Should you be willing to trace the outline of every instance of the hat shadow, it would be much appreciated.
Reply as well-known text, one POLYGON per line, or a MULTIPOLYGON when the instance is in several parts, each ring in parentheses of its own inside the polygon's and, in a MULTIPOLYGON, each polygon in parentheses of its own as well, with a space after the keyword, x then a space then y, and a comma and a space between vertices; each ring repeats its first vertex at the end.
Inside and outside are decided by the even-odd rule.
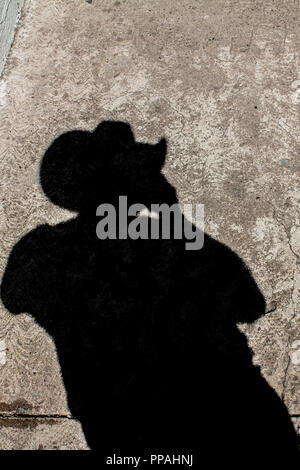
POLYGON ((52 337, 55 343, 71 414, 80 421, 89 446, 104 453, 133 449, 185 450, 217 459, 216 448, 224 461, 240 452, 249 452, 258 456, 298 454, 298 442, 286 408, 274 391, 263 378, 258 367, 252 365, 252 352, 245 337, 236 326, 240 322, 252 323, 265 314, 265 301, 250 272, 241 259, 229 248, 205 234, 203 249, 196 251, 186 251, 184 239, 115 239, 99 240, 96 235, 96 207, 103 202, 117 205, 119 195, 127 195, 128 204, 141 203, 149 208, 151 204, 173 204, 177 202, 176 192, 161 172, 167 154, 167 144, 165 138, 153 145, 135 142, 129 123, 103 121, 93 132, 73 131, 59 136, 47 150, 41 163, 40 180, 44 192, 54 204, 78 212, 77 217, 55 226, 40 225, 20 240, 10 254, 1 287, 1 298, 7 309, 14 314, 29 312, 52 337), (226 431, 220 433, 219 424, 226 431))
POLYGON ((73 131, 60 135, 48 148, 43 158, 40 171, 40 180, 43 191, 53 203, 64 208, 81 213, 95 213, 94 208, 102 202, 116 203, 120 193, 127 196, 129 203, 137 202, 143 202, 147 205, 157 202, 149 198, 149 189, 145 192, 145 186, 150 180, 157 185, 155 193, 162 192, 169 203, 176 200, 175 192, 162 176, 160 171, 164 164, 166 153, 166 141, 163 137, 158 143, 154 145, 136 142, 129 123, 115 121, 102 121, 93 132, 83 131, 73 131))

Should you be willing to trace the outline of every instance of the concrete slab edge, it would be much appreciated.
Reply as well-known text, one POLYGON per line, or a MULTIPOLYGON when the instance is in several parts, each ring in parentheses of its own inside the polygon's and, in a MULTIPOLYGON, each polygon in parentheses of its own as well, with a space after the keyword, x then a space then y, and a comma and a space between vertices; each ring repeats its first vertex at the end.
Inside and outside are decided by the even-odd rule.
POLYGON ((9 53, 9 51, 13 41, 16 29, 17 24, 20 18, 24 0, 5 0, 0 3, 0 79, 9 53))

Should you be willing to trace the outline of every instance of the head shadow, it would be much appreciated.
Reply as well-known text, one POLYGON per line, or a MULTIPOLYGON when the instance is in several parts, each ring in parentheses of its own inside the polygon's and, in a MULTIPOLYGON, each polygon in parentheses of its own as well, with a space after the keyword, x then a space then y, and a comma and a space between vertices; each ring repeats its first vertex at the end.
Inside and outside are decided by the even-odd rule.
POLYGON ((144 204, 148 207, 151 203, 165 202, 171 204, 177 201, 175 190, 168 184, 161 171, 165 161, 167 150, 167 141, 163 138, 156 144, 139 143, 135 141, 133 133, 128 123, 115 121, 102 121, 93 132, 83 131, 73 131, 60 135, 48 148, 42 160, 40 172, 40 181, 43 191, 54 204, 81 214, 90 213, 102 202, 116 204, 119 196, 123 194, 127 196, 129 205, 138 202, 144 204))
POLYGON ((296 438, 286 408, 252 363, 252 352, 245 337, 236 326, 238 322, 254 322, 265 313, 265 301, 250 272, 241 259, 229 248, 205 234, 203 249, 196 251, 185 251, 185 240, 108 240, 99 240, 96 236, 96 207, 102 203, 118 204, 119 195, 127 195, 128 204, 141 203, 150 208, 151 204, 173 204, 177 202, 176 191, 161 172, 167 153, 167 143, 164 138, 154 145, 136 142, 129 123, 102 121, 93 132, 72 131, 59 136, 46 151, 41 164, 40 181, 44 192, 52 203, 78 213, 77 217, 55 226, 41 225, 20 240, 10 254, 1 287, 1 298, 7 309, 14 314, 28 311, 52 337, 56 346, 71 413, 81 421, 88 444, 94 449, 114 450, 131 448, 184 449, 211 454, 217 447, 221 453, 230 455, 233 440, 241 451, 268 455, 276 449, 277 453, 297 451, 296 438), (226 436, 217 434, 215 422, 227 422, 226 436), (205 430, 205 440, 199 444, 198 426, 205 430), (243 421, 247 415, 246 429, 243 421))

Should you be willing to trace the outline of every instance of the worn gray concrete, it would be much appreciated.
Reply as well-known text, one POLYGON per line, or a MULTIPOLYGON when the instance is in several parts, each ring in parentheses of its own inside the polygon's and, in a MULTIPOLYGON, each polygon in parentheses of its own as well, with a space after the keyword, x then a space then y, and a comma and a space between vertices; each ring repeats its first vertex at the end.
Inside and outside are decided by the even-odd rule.
MULTIPOLYGON (((130 121, 138 141, 155 142, 164 134, 169 142, 168 159, 164 171, 170 182, 176 187, 180 201, 205 203, 205 229, 213 237, 231 247, 249 266, 267 302, 269 313, 252 325, 241 325, 265 378, 287 405, 296 427, 300 427, 300 268, 299 159, 300 147, 300 29, 299 2, 291 0, 185 0, 129 0, 125 1, 95 0, 91 3, 81 0, 27 0, 17 35, 0 84, 1 200, 0 212, 1 234, 1 267, 3 271, 10 249, 26 233, 41 223, 53 224, 70 217, 69 213, 51 204, 42 193, 38 183, 39 163, 44 151, 53 139, 64 131, 75 129, 93 129, 101 119, 114 119, 130 121)), ((1 353, 0 405, 3 428, 0 435, 0 448, 86 448, 79 424, 70 418, 53 342, 26 312, 14 318, 2 306, 0 327, 1 353), (19 420, 27 430, 20 432, 19 420)))
POLYGON ((3 0, 0 4, 0 76, 1 76, 11 45, 13 41, 16 26, 21 14, 21 10, 24 2, 24 0, 3 0))

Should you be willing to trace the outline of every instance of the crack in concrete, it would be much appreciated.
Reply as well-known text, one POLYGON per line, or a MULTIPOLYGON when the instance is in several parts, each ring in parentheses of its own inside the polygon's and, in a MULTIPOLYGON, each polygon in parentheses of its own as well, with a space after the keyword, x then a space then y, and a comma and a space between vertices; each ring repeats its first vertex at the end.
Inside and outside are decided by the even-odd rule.
MULTIPOLYGON (((276 222, 283 228, 288 242, 289 248, 292 254, 295 259, 295 266, 293 272, 293 285, 291 291, 291 302, 293 309, 293 314, 289 322, 290 326, 296 315, 296 306, 294 301, 295 281, 295 276, 297 269, 297 264, 299 257, 295 252, 292 246, 291 241, 291 228, 289 232, 284 223, 279 219, 277 214, 276 207, 269 201, 266 202, 271 206, 273 212, 273 216, 276 222)), ((287 351, 288 357, 287 364, 284 371, 284 375, 283 379, 282 388, 281 398, 283 402, 285 401, 287 381, 288 377, 288 373, 291 362, 291 358, 289 353, 287 351)), ((291 339, 291 334, 288 338, 289 344, 291 339)))
POLYGON ((76 420, 76 418, 71 416, 63 415, 47 415, 23 414, 12 414, 8 415, 4 414, 0 414, 0 419, 36 419, 51 420, 55 419, 56 421, 57 419, 64 420, 76 420))

